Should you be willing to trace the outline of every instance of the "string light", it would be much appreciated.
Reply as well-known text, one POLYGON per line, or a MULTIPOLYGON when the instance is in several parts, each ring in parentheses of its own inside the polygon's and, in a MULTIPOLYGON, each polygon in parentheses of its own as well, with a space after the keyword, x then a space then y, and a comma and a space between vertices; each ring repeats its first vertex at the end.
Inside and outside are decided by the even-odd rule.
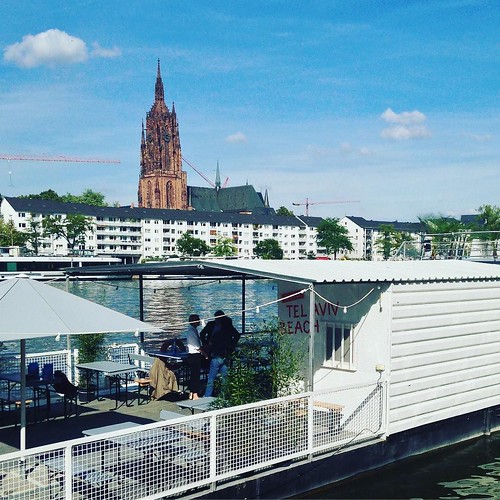
POLYGON ((58 343, 61 339, 61 334, 57 334, 55 338, 55 339, 58 343))
POLYGON ((260 312, 260 308, 258 305, 255 309, 255 311, 258 315, 260 312))

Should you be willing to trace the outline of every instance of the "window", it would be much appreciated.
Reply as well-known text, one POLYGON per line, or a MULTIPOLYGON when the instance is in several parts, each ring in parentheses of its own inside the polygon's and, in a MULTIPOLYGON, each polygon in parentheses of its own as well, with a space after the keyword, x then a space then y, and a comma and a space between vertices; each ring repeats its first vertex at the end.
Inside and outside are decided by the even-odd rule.
POLYGON ((344 323, 334 323, 336 324, 326 323, 326 339, 325 364, 334 368, 355 370, 354 359, 354 345, 355 325, 344 323))

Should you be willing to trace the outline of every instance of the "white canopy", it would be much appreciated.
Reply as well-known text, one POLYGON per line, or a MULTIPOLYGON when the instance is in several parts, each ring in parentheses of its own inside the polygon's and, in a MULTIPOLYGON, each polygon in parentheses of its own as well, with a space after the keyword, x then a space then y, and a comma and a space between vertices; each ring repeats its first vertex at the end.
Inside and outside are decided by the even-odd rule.
POLYGON ((137 331, 148 332, 162 332, 161 328, 156 327, 72 294, 34 280, 22 277, 17 277, 0 282, 0 340, 4 341, 34 338, 42 336, 55 336, 59 334, 105 333, 133 332, 137 331))
POLYGON ((21 428, 20 447, 22 451, 25 447, 26 408, 25 403, 25 372, 26 368, 25 353, 25 339, 63 334, 113 333, 126 332, 161 332, 162 329, 123 314, 56 288, 25 277, 20 276, 0 282, 0 341, 21 340, 21 428))

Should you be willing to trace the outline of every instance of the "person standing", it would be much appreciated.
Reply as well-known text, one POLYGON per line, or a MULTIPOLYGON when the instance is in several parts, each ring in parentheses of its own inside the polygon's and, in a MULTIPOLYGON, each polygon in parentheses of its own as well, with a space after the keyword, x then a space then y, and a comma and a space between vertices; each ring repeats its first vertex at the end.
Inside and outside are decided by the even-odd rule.
POLYGON ((190 394, 188 399, 199 399, 200 383, 200 376, 202 356, 201 351, 201 340, 198 332, 198 328, 200 324, 200 320, 199 316, 195 314, 191 314, 189 317, 189 324, 186 335, 187 353, 187 363, 190 369, 189 388, 190 394))
POLYGON ((210 355, 210 365, 206 390, 204 396, 209 397, 213 395, 214 384, 216 377, 220 374, 223 379, 228 373, 228 359, 234 350, 240 337, 240 334, 233 325, 231 318, 225 315, 223 311, 219 310, 214 313, 215 319, 207 324, 200 334, 203 345, 210 355))

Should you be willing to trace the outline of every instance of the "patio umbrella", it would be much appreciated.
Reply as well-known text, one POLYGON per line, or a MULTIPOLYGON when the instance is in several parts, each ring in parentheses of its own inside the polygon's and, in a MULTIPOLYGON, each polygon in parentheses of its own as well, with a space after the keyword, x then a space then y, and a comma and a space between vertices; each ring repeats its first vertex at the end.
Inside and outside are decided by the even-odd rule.
POLYGON ((25 449, 26 406, 25 405, 26 377, 25 343, 26 339, 67 334, 111 333, 130 332, 161 332, 162 329, 138 320, 103 306, 22 275, 0 282, 0 341, 7 341, 20 340, 21 344, 21 423, 20 450, 25 449))

